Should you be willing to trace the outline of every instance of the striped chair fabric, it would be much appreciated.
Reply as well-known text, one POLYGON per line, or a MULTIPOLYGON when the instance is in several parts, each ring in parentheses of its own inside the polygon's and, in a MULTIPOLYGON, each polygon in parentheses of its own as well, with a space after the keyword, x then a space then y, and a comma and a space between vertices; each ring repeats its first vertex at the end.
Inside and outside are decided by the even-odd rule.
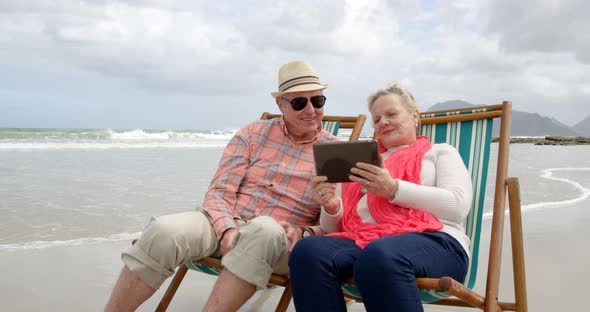
POLYGON ((322 121, 322 125, 323 129, 332 134, 335 136, 337 136, 339 132, 340 126, 340 122, 338 121, 322 121))
MULTIPOLYGON (((466 232, 471 241, 470 248, 470 261, 467 275, 463 284, 470 289, 474 286, 477 272, 480 236, 488 169, 493 118, 423 125, 419 133, 430 138, 431 143, 448 143, 457 149, 471 175, 474 195, 471 209, 465 224, 466 232)), ((491 108, 481 108, 483 109, 465 110, 432 114, 426 113, 420 114, 423 121, 428 118, 491 111, 491 108)), ((433 302, 450 296, 446 292, 433 290, 421 290, 421 298, 424 303, 433 302)), ((360 293, 354 284, 344 284, 343 289, 344 293, 354 298, 360 299, 360 293)))

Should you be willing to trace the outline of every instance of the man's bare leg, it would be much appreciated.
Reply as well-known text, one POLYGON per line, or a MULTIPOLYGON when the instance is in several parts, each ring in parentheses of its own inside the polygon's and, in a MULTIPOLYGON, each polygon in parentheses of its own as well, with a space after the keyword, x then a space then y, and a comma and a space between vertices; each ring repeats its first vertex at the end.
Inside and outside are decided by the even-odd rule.
POLYGON ((127 266, 124 266, 114 287, 109 300, 104 310, 106 312, 121 312, 134 311, 144 302, 153 295, 156 290, 152 288, 145 283, 135 274, 128 269, 127 266))
POLYGON ((256 292, 256 286, 245 281, 232 273, 228 270, 224 269, 219 276, 204 308, 203 311, 208 312, 217 312, 236 311, 256 292))

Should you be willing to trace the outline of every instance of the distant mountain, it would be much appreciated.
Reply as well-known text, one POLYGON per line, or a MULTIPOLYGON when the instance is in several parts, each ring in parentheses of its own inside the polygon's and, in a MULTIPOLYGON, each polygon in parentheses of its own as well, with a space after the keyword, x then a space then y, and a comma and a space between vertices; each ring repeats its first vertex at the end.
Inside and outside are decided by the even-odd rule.
POLYGON ((458 108, 462 108, 467 107, 474 106, 473 104, 460 100, 453 100, 449 101, 441 102, 435 104, 428 109, 427 111, 446 110, 458 108))
MULTIPOLYGON (((567 126, 556 119, 542 116, 537 113, 531 113, 513 110, 511 136, 544 136, 548 135, 561 136, 590 136, 590 116, 578 124, 574 127, 567 126)), ((426 111, 442 110, 475 106, 474 104, 459 100, 454 100, 435 104, 426 111)), ((499 136, 499 123, 494 123, 492 136, 499 136)))
POLYGON ((572 127, 561 122, 555 118, 551 117, 551 120, 555 123, 559 125, 567 128, 571 128, 572 127))
POLYGON ((574 124, 573 128, 575 131, 583 136, 588 137, 590 137, 590 116, 586 117, 586 118, 575 125, 574 124))
MULTIPOLYGON (((560 136, 581 136, 570 127, 560 122, 555 122, 554 118, 545 117, 535 113, 522 112, 513 110, 512 125, 511 136, 543 136, 547 135, 560 136)), ((494 133, 499 134, 499 127, 494 127, 496 131, 494 133)))

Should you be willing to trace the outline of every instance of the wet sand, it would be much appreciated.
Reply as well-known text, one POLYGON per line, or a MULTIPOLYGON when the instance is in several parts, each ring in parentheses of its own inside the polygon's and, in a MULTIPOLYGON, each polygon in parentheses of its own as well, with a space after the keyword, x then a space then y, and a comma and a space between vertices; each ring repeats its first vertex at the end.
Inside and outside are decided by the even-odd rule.
MULTIPOLYGON (((34 250, 6 251, 0 253, 0 295, 3 311, 101 311, 121 267, 120 252, 127 248, 131 242, 121 242, 65 247, 57 247, 34 250)), ((586 264, 590 260, 587 239, 590 235, 590 200, 586 199, 573 205, 551 208, 543 208, 527 211, 523 214, 529 307, 529 311, 581 311, 589 309, 579 298, 585 298, 584 281, 590 279, 590 267, 586 264)), ((199 311, 205 302, 214 282, 213 277, 195 272, 189 272, 170 307, 169 311, 199 311)), ((240 311, 273 311, 282 289, 274 289, 269 291, 259 292, 240 311)), ((501 301, 513 300, 511 257, 509 243, 505 243, 503 253, 500 296, 501 301)), ((487 263, 490 220, 485 220, 482 239, 479 274, 475 290, 483 291, 485 287, 485 267, 487 263)), ((166 284, 138 311, 153 311, 166 288, 166 284)), ((456 308, 426 306, 426 311, 456 311, 456 308)), ((348 311, 364 311, 362 304, 351 304, 348 311)), ((505 240, 509 239, 509 227, 506 226, 505 240)), ((296 311, 291 303, 289 311, 296 311)))

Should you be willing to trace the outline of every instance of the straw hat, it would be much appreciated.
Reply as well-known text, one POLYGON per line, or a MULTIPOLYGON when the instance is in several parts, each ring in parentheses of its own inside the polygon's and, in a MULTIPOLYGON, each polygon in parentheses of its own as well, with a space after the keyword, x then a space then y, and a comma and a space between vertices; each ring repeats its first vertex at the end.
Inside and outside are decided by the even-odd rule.
POLYGON ((286 93, 319 90, 323 90, 329 86, 326 84, 322 85, 316 72, 310 63, 306 61, 293 61, 282 66, 279 71, 278 78, 279 91, 270 93, 275 98, 281 96, 286 93))

